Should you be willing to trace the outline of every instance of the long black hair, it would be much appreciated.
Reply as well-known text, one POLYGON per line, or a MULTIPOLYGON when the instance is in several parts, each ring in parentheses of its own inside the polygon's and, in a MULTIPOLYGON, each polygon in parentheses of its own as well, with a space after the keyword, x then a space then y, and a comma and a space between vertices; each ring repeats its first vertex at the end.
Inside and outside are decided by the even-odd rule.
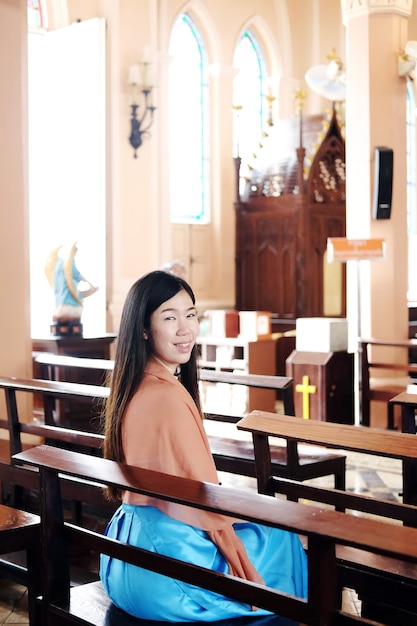
MULTIPOLYGON (((144 337, 149 333, 151 317, 154 311, 166 301, 175 296, 179 291, 184 290, 195 305, 195 296, 189 284, 181 278, 163 271, 154 271, 147 274, 134 283, 129 291, 124 304, 116 346, 114 369, 109 375, 110 396, 106 403, 104 411, 104 457, 119 461, 124 461, 121 436, 123 415, 129 402, 143 379, 146 366, 152 354, 150 343, 144 337)), ((202 414, 198 388, 197 365, 197 349, 194 345, 189 361, 180 365, 179 379, 189 392, 196 404, 198 411, 202 414)))

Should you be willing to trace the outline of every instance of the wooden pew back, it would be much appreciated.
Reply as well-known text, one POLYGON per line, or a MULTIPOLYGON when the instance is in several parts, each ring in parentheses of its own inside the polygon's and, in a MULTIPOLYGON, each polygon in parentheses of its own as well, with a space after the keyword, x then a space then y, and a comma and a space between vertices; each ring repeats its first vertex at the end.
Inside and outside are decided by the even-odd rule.
POLYGON ((373 348, 382 349, 406 350, 407 357, 411 348, 417 347, 417 340, 413 339, 394 341, 383 340, 372 338, 362 338, 359 342, 361 388, 360 392, 361 414, 361 425, 370 427, 371 401, 385 402, 387 406, 387 428, 394 429, 394 411, 393 406, 389 404, 389 400, 406 389, 407 385, 411 382, 409 375, 417 372, 417 363, 396 363, 389 359, 382 360, 374 355, 370 356, 370 352, 373 348), (388 375, 393 372, 402 372, 402 378, 380 379, 374 377, 375 372, 382 371, 388 375))
MULTIPOLYGON (((100 453, 103 443, 103 435, 61 427, 54 417, 55 401, 70 398, 88 398, 98 407, 108 398, 109 388, 86 384, 32 379, 20 379, 13 377, 0 377, 0 387, 5 390, 7 409, 7 422, 0 419, 0 427, 7 427, 9 431, 11 456, 22 451, 22 433, 40 436, 59 445, 74 446, 95 450, 100 453), (16 396, 19 392, 38 394, 43 398, 46 425, 20 420, 16 396)), ((279 475, 303 480, 329 474, 334 474, 336 488, 344 489, 345 484, 345 456, 330 454, 325 451, 300 460, 296 443, 288 442, 287 446, 277 446, 274 450, 274 469, 279 475)), ((218 470, 256 477, 253 447, 250 442, 241 442, 214 437, 209 437, 218 470)), ((293 397, 292 380, 286 377, 273 377, 252 375, 248 376, 202 370, 201 374, 204 380, 251 384, 270 387, 282 390, 284 407, 293 412, 293 397)), ((11 500, 14 505, 19 506, 22 500, 24 487, 38 490, 37 478, 28 468, 15 466, 9 461, 0 464, 0 480, 13 484, 11 500)), ((91 500, 100 506, 103 500, 101 492, 97 493, 87 484, 84 489, 80 489, 80 495, 84 494, 87 502, 91 500)), ((78 365, 81 360, 81 367, 86 367, 83 358, 65 357, 64 362, 78 365)), ((55 355, 48 355, 45 361, 51 360, 57 368, 63 361, 55 355)), ((81 503, 75 505, 74 515, 78 518, 81 514, 81 503)), ((234 419, 229 416, 208 416, 220 420, 234 419)), ((73 495, 74 500, 78 501, 77 496, 73 495)))
MULTIPOLYGON (((105 387, 55 381, 48 381, 32 379, 22 379, 14 377, 0 377, 0 386, 4 391, 6 399, 7 418, 0 419, 0 427, 8 430, 9 436, 10 456, 0 462, 0 479, 3 484, 12 484, 10 501, 13 506, 21 507, 24 488, 39 491, 39 474, 31 468, 12 463, 11 457, 23 450, 22 434, 34 435, 58 445, 73 446, 89 451, 96 450, 99 455, 103 444, 103 435, 63 428, 54 424, 54 403, 56 399, 87 397, 98 403, 102 402, 108 397, 109 389, 105 387), (44 401, 45 424, 21 421, 18 408, 17 393, 40 393, 44 401)), ((82 482, 75 488, 73 482, 64 481, 65 485, 64 489, 66 497, 75 502, 88 502, 103 508, 107 511, 114 510, 103 496, 102 489, 82 482)), ((80 505, 76 503, 74 512, 75 518, 81 514, 80 505)))
MULTIPOLYGON (((269 438, 277 437, 291 440, 295 442, 303 442, 343 450, 347 450, 385 457, 395 458, 404 461, 415 461, 417 457, 416 435, 374 428, 317 421, 259 411, 253 411, 242 419, 237 425, 238 429, 252 433, 257 471, 258 487, 259 492, 272 495, 274 491, 274 481, 270 458, 270 448, 269 438)), ((413 500, 413 495, 406 492, 404 496, 404 501, 409 502, 413 500)))

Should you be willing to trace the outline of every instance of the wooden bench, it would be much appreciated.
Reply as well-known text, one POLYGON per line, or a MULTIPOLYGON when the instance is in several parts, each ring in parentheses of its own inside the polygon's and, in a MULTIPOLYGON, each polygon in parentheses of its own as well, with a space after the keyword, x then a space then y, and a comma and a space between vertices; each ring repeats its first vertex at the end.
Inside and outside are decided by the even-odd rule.
MULTIPOLYGON (((101 387, 105 385, 108 373, 114 368, 114 361, 109 359, 67 356, 44 352, 32 352, 33 364, 33 378, 38 379, 94 385, 101 387)), ((82 396, 62 399, 57 398, 54 403, 55 422, 65 427, 92 432, 100 432, 101 428, 100 420, 97 419, 97 409, 92 402, 92 398, 82 396)), ((43 406, 43 398, 35 393, 34 414, 42 418, 43 406)))
MULTIPOLYGON (((340 546, 394 559, 413 566, 417 561, 417 528, 398 527, 394 533, 391 525, 383 521, 359 518, 337 512, 271 498, 256 494, 150 471, 91 456, 46 446, 41 446, 17 455, 16 460, 39 468, 42 488, 42 523, 41 527, 43 576, 42 605, 44 623, 56 626, 71 624, 117 625, 150 624, 146 621, 126 617, 122 611, 116 610, 103 595, 100 582, 70 589, 66 548, 73 543, 86 544, 91 548, 137 565, 211 590, 252 605, 266 608, 286 618, 312 626, 376 624, 360 617, 346 614, 340 608, 340 568, 336 556, 336 548, 340 546), (267 525, 298 533, 306 539, 308 552, 308 599, 304 600, 255 584, 130 546, 64 521, 60 491, 60 474, 101 484, 104 476, 107 483, 120 488, 267 525)), ((230 624, 257 624, 257 617, 242 620, 228 620, 230 624)), ((271 623, 277 625, 283 623, 276 618, 271 623)), ((258 624, 265 623, 261 617, 258 624)))
MULTIPOLYGON (((280 475, 298 480, 305 480, 334 474, 334 484, 337 489, 345 489, 346 456, 323 451, 309 450, 299 453, 297 443, 287 442, 286 445, 273 446, 272 455, 275 472, 280 475)), ((246 385, 252 387, 276 390, 281 396, 285 414, 294 415, 294 392, 292 379, 284 376, 271 376, 252 374, 239 374, 223 371, 217 371, 201 368, 199 372, 200 381, 207 382, 246 385)), ((216 436, 209 436, 209 441, 218 470, 252 477, 256 477, 253 447, 250 441, 242 441, 216 434, 216 436)), ((64 375, 66 370, 79 368, 87 370, 91 368, 108 372, 113 368, 115 362, 98 359, 88 359, 81 357, 61 357, 57 355, 45 353, 35 353, 34 360, 43 367, 42 374, 57 378, 64 375)), ((243 416, 224 415, 207 413, 206 418, 221 422, 236 422, 243 416)))
POLYGON ((30 626, 35 626, 36 622, 35 613, 35 600, 40 591, 40 578, 39 574, 40 568, 39 542, 40 538, 40 520, 39 516, 7 506, 0 505, 0 576, 14 581, 28 587, 28 609, 30 626), (24 564, 19 562, 11 552, 25 552, 24 564))
MULTIPOLYGON (((368 454, 400 459, 405 463, 416 463, 417 451, 415 435, 366 427, 320 422, 261 412, 253 412, 238 423, 238 428, 252 433, 257 465, 259 491, 271 495, 278 493, 284 494, 291 500, 305 499, 315 503, 324 503, 339 509, 381 516, 408 526, 417 526, 417 508, 406 503, 416 503, 415 493, 410 492, 411 483, 403 476, 403 503, 384 500, 358 494, 304 484, 274 476, 269 456, 269 437, 283 437, 302 442, 306 442, 368 454)), ((417 590, 417 568, 406 565, 402 562, 351 549, 339 548, 338 557, 342 570, 342 580, 345 586, 355 589, 362 597, 365 615, 392 620, 386 623, 402 626, 417 623, 417 608, 415 601, 417 590)), ((392 524, 388 533, 396 533, 401 526, 392 524)))
MULTIPOLYGON (((108 388, 82 384, 9 377, 0 377, 0 388, 4 389, 7 411, 7 419, 0 419, 0 428, 7 429, 9 436, 9 449, 7 457, 0 459, 0 479, 3 485, 7 484, 11 485, 10 496, 10 505, 21 507, 24 488, 39 492, 39 474, 31 468, 14 464, 11 459, 13 455, 22 451, 23 447, 22 435, 34 436, 61 446, 80 448, 90 452, 94 450, 100 455, 104 437, 98 434, 79 431, 61 427, 55 424, 54 409, 56 399, 88 397, 98 403, 106 399, 109 392, 108 388), (45 423, 29 422, 20 419, 18 407, 17 393, 38 393, 43 397, 45 423)), ((65 496, 73 505, 74 517, 81 514, 80 504, 84 501, 108 511, 112 510, 109 503, 103 496, 102 489, 84 482, 76 486, 72 480, 63 486, 65 496)))
MULTIPOLYGON (((48 443, 102 453, 103 435, 61 427, 55 421, 55 400, 84 397, 97 404, 106 400, 109 393, 109 388, 62 381, 49 381, 11 377, 0 377, 0 387, 5 391, 7 410, 7 420, 0 420, 0 428, 8 428, 10 443, 10 456, 22 451, 22 434, 43 437, 48 443), (19 416, 17 394, 22 392, 37 394, 43 398, 45 424, 22 421, 19 416)), ((330 474, 334 474, 335 489, 345 489, 345 456, 324 451, 299 455, 297 445, 290 442, 286 445, 275 446, 272 451, 274 472, 282 476, 302 480, 330 474)), ((214 436, 209 439, 216 465, 219 470, 248 476, 256 477, 255 457, 252 443, 214 436)), ((0 479, 3 485, 10 484, 10 495, 8 503, 21 507, 24 489, 39 491, 38 475, 31 468, 15 466, 8 457, 0 461, 0 479)), ((252 384, 261 386, 269 385, 273 388, 282 390, 284 406, 288 411, 293 411, 292 380, 284 377, 244 376, 238 379, 236 375, 203 370, 202 375, 205 380, 216 380, 242 382, 250 378, 252 384)), ((108 511, 110 505, 103 497, 102 491, 96 489, 94 485, 82 484, 75 490, 71 482, 63 486, 65 497, 70 503, 74 519, 79 520, 82 514, 84 502, 108 511)), ((209 417, 220 420, 227 419, 236 421, 241 418, 217 415, 209 417)), ((80 358, 66 357, 66 364, 70 358, 79 366, 80 358)), ((61 362, 59 358, 54 358, 55 365, 61 362)))
MULTIPOLYGON (((405 392, 401 393, 390 400, 390 404, 394 406, 399 406, 401 411, 401 432, 416 435, 417 433, 416 421, 417 399, 417 385, 413 384, 408 386, 405 392)), ((403 481, 405 486, 404 497, 405 501, 417 505, 417 462, 410 460, 403 460, 403 481)))
POLYGON ((417 372, 417 364, 409 363, 394 363, 386 359, 382 361, 374 356, 370 358, 370 350, 376 348, 385 348, 404 349, 408 351, 412 348, 417 346, 417 340, 391 341, 371 338, 367 339, 363 338, 359 341, 360 361, 360 367, 361 373, 360 377, 361 387, 360 391, 361 413, 361 425, 370 426, 370 404, 372 400, 387 403, 387 428, 394 429, 394 407, 389 400, 406 389, 407 385, 411 382, 410 375, 417 372), (404 376, 395 378, 377 378, 373 376, 374 370, 389 372, 402 372, 404 376))

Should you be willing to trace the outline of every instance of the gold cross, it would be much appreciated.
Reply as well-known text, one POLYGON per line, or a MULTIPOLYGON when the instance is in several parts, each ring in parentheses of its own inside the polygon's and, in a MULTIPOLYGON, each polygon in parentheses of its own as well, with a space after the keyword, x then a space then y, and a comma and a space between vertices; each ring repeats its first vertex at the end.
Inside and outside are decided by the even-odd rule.
POLYGON ((303 419, 309 419, 310 415, 309 407, 310 409, 309 400, 309 395, 316 392, 316 386, 309 384, 309 378, 306 374, 302 378, 302 384, 296 384, 296 392, 301 392, 303 395, 303 416, 302 414, 303 419))

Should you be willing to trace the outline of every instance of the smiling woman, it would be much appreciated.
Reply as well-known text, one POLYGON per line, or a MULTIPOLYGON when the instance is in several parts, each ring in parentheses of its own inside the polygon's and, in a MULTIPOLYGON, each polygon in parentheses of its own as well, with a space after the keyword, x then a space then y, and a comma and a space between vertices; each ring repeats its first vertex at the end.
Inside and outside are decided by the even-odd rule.
MULTIPOLYGON (((189 285, 182 279, 166 272, 156 271, 146 275, 132 286, 123 309, 108 402, 105 411, 105 456, 131 465, 206 482, 218 484, 217 473, 204 428, 198 390, 196 354, 196 341, 198 330, 194 295, 189 285)), ((298 537, 291 533, 239 520, 130 492, 119 494, 110 491, 109 497, 121 496, 122 502, 106 529, 109 536, 158 553, 255 582, 264 582, 269 586, 300 597, 307 597, 306 557, 298 537)), ((104 587, 114 603, 127 612, 141 618, 173 622, 194 621, 211 621, 253 614, 253 607, 233 601, 228 598, 102 555, 100 573, 104 587), (153 595, 137 592, 151 584, 153 595)), ((267 611, 259 609, 257 614, 266 615, 267 611)))
POLYGON ((152 313, 149 331, 145 333, 145 339, 149 340, 153 354, 156 360, 163 364, 174 375, 179 365, 187 362, 190 358, 191 352, 195 344, 199 329, 196 309, 189 294, 184 290, 180 290, 177 294, 165 302, 152 313))

